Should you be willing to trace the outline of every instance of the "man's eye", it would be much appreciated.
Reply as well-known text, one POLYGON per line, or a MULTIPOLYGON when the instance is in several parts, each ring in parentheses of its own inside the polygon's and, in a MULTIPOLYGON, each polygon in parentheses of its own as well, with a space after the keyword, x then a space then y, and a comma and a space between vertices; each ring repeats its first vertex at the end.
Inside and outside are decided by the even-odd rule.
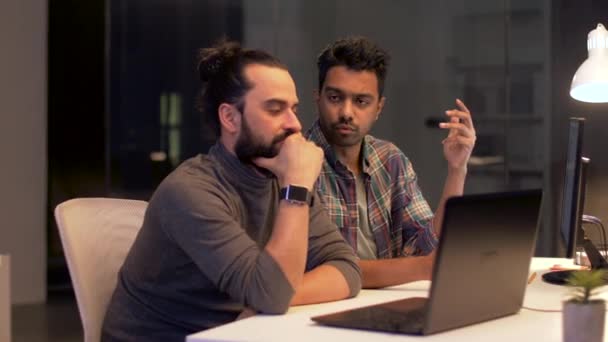
POLYGON ((331 102, 336 102, 340 101, 340 96, 336 95, 329 95, 328 98, 331 102))
POLYGON ((356 99, 357 104, 362 105, 360 106, 365 106, 369 104, 369 101, 367 99, 361 98, 357 98, 359 99, 356 99))

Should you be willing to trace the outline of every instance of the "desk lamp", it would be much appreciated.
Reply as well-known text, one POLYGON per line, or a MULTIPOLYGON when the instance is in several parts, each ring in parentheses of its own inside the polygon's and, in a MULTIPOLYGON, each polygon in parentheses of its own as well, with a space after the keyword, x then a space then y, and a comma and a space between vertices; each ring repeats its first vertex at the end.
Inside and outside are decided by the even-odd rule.
POLYGON ((575 99, 583 102, 596 103, 608 103, 608 32, 602 24, 598 24, 596 29, 591 31, 588 35, 587 45, 588 53, 588 59, 583 62, 576 72, 571 83, 570 96, 575 99))
MULTIPOLYGON (((571 83, 570 96, 579 101, 591 103, 608 103, 608 31, 600 22, 595 29, 589 32, 587 41, 588 57, 581 65, 576 72, 571 83)), ((583 223, 589 223, 597 225, 602 229, 602 234, 605 234, 603 225, 599 219, 593 216, 587 215, 583 215, 583 223)))

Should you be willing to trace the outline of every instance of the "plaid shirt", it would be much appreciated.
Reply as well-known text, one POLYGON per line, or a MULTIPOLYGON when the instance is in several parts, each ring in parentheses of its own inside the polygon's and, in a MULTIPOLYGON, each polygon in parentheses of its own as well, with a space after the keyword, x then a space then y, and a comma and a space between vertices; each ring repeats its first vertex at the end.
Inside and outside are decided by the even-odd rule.
MULTIPOLYGON (((432 227, 433 213, 422 195, 417 183, 417 177, 407 157, 393 144, 367 135, 364 139, 362 148, 363 172, 367 197, 369 224, 375 239, 379 259, 428 254, 437 246, 437 238, 432 227)), ((317 120, 306 135, 324 150, 325 160, 319 177, 316 183, 316 188, 324 205, 332 219, 337 225, 346 241, 357 251, 357 229, 359 229, 355 176, 338 159, 321 131, 317 120)))

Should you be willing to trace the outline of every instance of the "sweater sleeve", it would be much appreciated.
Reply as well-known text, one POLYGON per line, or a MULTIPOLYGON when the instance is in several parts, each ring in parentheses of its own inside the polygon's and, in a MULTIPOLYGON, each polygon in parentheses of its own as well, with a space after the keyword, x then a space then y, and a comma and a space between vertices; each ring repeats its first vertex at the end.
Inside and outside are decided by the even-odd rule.
POLYGON ((263 313, 285 313, 295 292, 277 263, 265 250, 260 249, 237 220, 237 213, 233 212, 228 203, 230 199, 218 189, 209 184, 203 185, 167 187, 165 191, 162 220, 163 230, 189 257, 213 284, 221 291, 226 293, 234 300, 263 313))
POLYGON ((355 253, 350 245, 344 240, 337 227, 331 220, 319 200, 319 195, 315 194, 316 198, 311 209, 309 232, 309 244, 306 271, 310 271, 314 268, 323 264, 332 266, 338 269, 344 277, 350 289, 350 296, 353 297, 358 294, 362 286, 361 275, 361 271, 357 263, 357 259, 355 253))

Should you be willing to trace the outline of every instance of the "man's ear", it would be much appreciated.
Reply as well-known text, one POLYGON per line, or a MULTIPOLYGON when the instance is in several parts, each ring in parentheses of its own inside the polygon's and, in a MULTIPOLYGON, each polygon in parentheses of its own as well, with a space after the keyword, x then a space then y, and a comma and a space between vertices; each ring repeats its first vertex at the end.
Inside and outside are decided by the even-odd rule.
POLYGON ((227 132, 231 133, 235 133, 239 131, 241 124, 241 113, 237 110, 235 106, 227 103, 221 103, 218 109, 218 115, 220 124, 227 132))
POLYGON ((383 109, 385 103, 386 97, 384 96, 382 96, 379 101, 375 120, 377 120, 379 117, 383 109))

